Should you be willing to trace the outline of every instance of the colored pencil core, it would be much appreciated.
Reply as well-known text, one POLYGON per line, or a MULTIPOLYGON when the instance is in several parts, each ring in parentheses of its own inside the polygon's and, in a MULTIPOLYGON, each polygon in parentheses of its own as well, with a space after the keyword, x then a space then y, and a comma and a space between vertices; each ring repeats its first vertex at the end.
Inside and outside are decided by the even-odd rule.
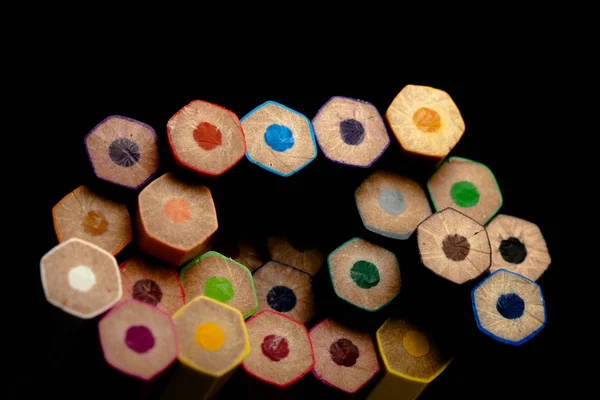
POLYGON ((193 133, 193 137, 196 142, 198 146, 205 150, 212 150, 217 147, 221 145, 222 141, 222 134, 220 130, 214 125, 208 122, 200 122, 197 126, 193 133))
POLYGON ((128 168, 134 165, 139 161, 141 154, 139 147, 135 142, 127 138, 119 138, 112 141, 108 150, 111 161, 117 165, 128 168))
POLYGON ((126 345, 132 350, 138 353, 142 354, 147 352, 153 348, 155 344, 155 339, 152 333, 149 328, 143 325, 137 325, 129 327, 126 332, 125 341, 126 345))
POLYGON ((519 239, 514 237, 510 237, 501 241, 499 248, 502 258, 507 262, 514 264, 519 264, 523 262, 527 256, 527 249, 523 243, 519 239))
POLYGON ((154 306, 155 306, 161 301, 163 294, 161 289, 159 285, 154 281, 150 279, 141 279, 136 282, 133 287, 132 292, 132 298, 154 306))
POLYGON ((267 295, 267 301, 270 307, 276 311, 283 312, 289 312, 295 307, 297 300, 296 296, 293 290, 285 286, 276 286, 271 289, 267 295))
POLYGON ((376 266, 372 263, 367 261, 362 260, 355 263, 351 269, 350 274, 353 281, 360 287, 364 289, 369 289, 373 287, 377 286, 380 280, 380 275, 378 270, 376 266))
POLYGON ((85 266, 77 266, 69 270, 68 277, 68 282, 71 287, 81 292, 88 292, 96 283, 96 277, 93 271, 89 267, 85 266))
POLYGON ((406 350, 411 356, 416 357, 420 357, 424 356, 428 354, 430 350, 429 340, 427 338, 423 333, 413 330, 406 332, 403 338, 403 345, 406 350))
POLYGON ((289 345, 287 339, 281 336, 275 335, 267 335, 264 339, 261 345, 262 353, 272 361, 277 362, 287 357, 289 353, 289 345))
POLYGON ((234 292, 231 282, 227 279, 222 277, 210 277, 206 282, 204 287, 204 291, 205 295, 211 298, 218 300, 222 302, 226 302, 233 298, 234 292))
POLYGON ((362 123, 354 119, 346 119, 340 122, 340 132, 342 139, 346 144, 355 146, 360 145, 364 141, 365 135, 365 131, 362 123))
POLYGON ((182 199, 172 198, 167 201, 163 207, 163 213, 172 223, 179 224, 183 223, 189 220, 191 216, 191 208, 188 202, 182 199))
POLYGON ((224 334, 221 328, 217 324, 210 322, 202 323, 197 326, 195 332, 195 340, 198 346, 206 350, 211 351, 215 351, 220 349, 224 343, 224 334))
POLYGON ((506 294, 501 294, 497 301, 496 306, 499 313, 505 318, 510 319, 514 319, 519 318, 523 315, 525 306, 524 300, 518 295, 514 293, 510 293, 506 294))
POLYGON ((455 204, 461 207, 465 207, 466 208, 475 206, 479 202, 480 196, 479 192, 476 186, 472 183, 468 181, 460 181, 453 184, 450 191, 450 195, 455 204))
POLYGON ((357 346, 353 344, 351 340, 344 338, 342 338, 331 344, 329 351, 332 359, 337 365, 348 367, 355 365, 357 360, 359 356, 359 350, 357 346))
POLYGON ((378 199, 378 202, 381 208, 388 214, 394 216, 398 215, 404 212, 406 208, 406 202, 403 193, 398 190, 394 189, 385 189, 380 192, 378 199))
POLYGON ((418 129, 423 132, 430 133, 437 132, 441 127, 441 118, 438 112, 429 108, 425 107, 420 107, 413 115, 413 120, 418 129))
POLYGON ((470 251, 470 245, 468 241, 464 236, 457 234, 452 234, 445 237, 442 243, 442 249, 447 258, 453 261, 463 261, 468 255, 470 251))
POLYGON ((292 132, 288 127, 281 125, 273 124, 268 126, 264 135, 264 139, 268 146, 275 151, 279 152, 283 152, 290 149, 294 146, 294 138, 292 132))

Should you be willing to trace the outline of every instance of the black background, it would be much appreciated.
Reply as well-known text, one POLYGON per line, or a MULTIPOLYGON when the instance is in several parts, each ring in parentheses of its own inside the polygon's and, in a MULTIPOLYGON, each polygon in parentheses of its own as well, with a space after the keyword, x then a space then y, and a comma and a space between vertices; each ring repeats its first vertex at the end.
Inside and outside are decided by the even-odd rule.
MULTIPOLYGON (((533 340, 517 348, 498 343, 477 331, 471 309, 470 291, 481 279, 458 287, 438 279, 419 263, 415 240, 397 241, 372 234, 363 227, 353 199, 354 190, 369 173, 377 169, 388 169, 413 178, 423 184, 434 170, 429 164, 405 157, 394 139, 383 157, 369 170, 341 166, 326 159, 320 151, 317 159, 292 177, 282 178, 253 165, 244 158, 234 168, 218 179, 192 178, 211 187, 220 224, 219 233, 225 237, 250 237, 261 243, 268 234, 290 234, 303 241, 321 247, 326 254, 350 238, 358 236, 394 251, 400 263, 403 282, 401 295, 382 311, 372 314, 353 309, 335 297, 325 268, 315 277, 317 316, 310 326, 327 315, 372 332, 391 314, 408 314, 440 333, 441 341, 457 355, 446 371, 421 394, 423 399, 454 398, 524 398, 553 393, 562 382, 553 378, 558 370, 554 346, 562 331, 563 314, 559 297, 561 272, 559 227, 546 200, 553 198, 552 176, 546 172, 539 144, 545 140, 534 119, 522 118, 530 109, 527 101, 506 91, 505 87, 484 82, 471 85, 431 80, 380 82, 360 87, 349 83, 340 89, 318 84, 292 88, 274 82, 248 90, 230 85, 226 92, 198 83, 173 83, 162 90, 141 89, 132 86, 95 83, 94 76, 87 76, 66 86, 55 85, 55 97, 43 96, 44 105, 32 101, 31 107, 45 107, 48 114, 43 123, 48 129, 35 137, 36 146, 40 149, 32 209, 37 237, 24 259, 29 280, 36 283, 31 299, 36 311, 35 322, 46 329, 43 341, 29 330, 32 355, 44 368, 27 368, 19 377, 24 381, 16 388, 21 398, 44 387, 44 395, 50 397, 135 398, 139 391, 151 395, 159 393, 160 382, 154 387, 143 387, 133 380, 120 375, 104 364, 97 338, 97 321, 80 322, 51 307, 45 301, 39 278, 39 258, 57 243, 52 224, 51 209, 62 197, 83 183, 108 196, 125 201, 133 213, 137 193, 118 189, 95 179, 85 153, 82 137, 107 115, 124 115, 151 125, 157 132, 161 154, 161 172, 175 170, 165 142, 165 123, 179 109, 196 98, 219 104, 235 112, 240 118, 264 101, 273 100, 303 113, 310 119, 332 95, 348 96, 372 102, 383 115, 396 94, 408 83, 433 86, 447 91, 458 106, 466 123, 466 132, 451 154, 483 162, 494 172, 505 198, 501 213, 517 216, 537 223, 545 236, 552 258, 550 269, 539 279, 547 304, 547 325, 533 340)), ((304 398, 315 395, 343 399, 343 394, 321 384, 309 374, 284 394, 284 398, 304 398)), ((260 388, 251 385, 240 370, 220 393, 222 399, 237 396, 262 398, 260 388)), ((136 252, 133 243, 117 257, 119 263, 136 252)), ((371 385, 356 396, 363 399, 371 385)))

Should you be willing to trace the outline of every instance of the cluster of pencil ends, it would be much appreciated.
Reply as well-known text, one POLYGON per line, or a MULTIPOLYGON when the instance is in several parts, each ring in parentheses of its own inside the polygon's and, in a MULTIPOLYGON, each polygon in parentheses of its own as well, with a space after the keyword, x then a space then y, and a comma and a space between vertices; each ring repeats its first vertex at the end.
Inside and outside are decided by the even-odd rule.
MULTIPOLYGON (((284 390, 311 371, 317 379, 346 393, 356 393, 378 375, 381 362, 385 373, 368 394, 370 399, 415 399, 452 361, 439 349, 429 331, 404 318, 389 318, 372 337, 327 317, 308 331, 305 326, 315 315, 312 277, 326 264, 336 296, 366 312, 379 312, 401 293, 401 263, 393 252, 356 236, 325 256, 319 249, 300 247, 285 237, 270 236, 266 244, 268 261, 250 239, 225 243, 214 240, 218 227, 217 215, 210 188, 168 172, 154 179, 159 163, 157 136, 150 126, 129 118, 113 115, 100 122, 83 140, 96 177, 131 190, 140 190, 133 220, 126 206, 81 186, 68 194, 51 210, 59 244, 41 258, 41 278, 47 301, 79 319, 98 318, 99 337, 107 363, 123 373, 150 382, 177 361, 177 367, 161 395, 165 398, 211 398, 241 365, 250 377, 284 390), (133 241, 140 253, 118 265, 115 256, 133 241)), ((499 342, 519 346, 534 337, 546 324, 545 300, 537 281, 551 263, 543 235, 534 223, 498 212, 504 201, 493 172, 482 163, 459 157, 447 157, 466 129, 460 112, 448 94, 432 87, 408 85, 396 96, 385 114, 387 124, 372 103, 343 97, 332 97, 312 119, 270 100, 241 118, 221 106, 197 100, 180 109, 167 123, 167 143, 178 166, 206 176, 217 177, 232 168, 245 155, 250 162, 283 177, 295 174, 317 157, 317 145, 328 159, 352 167, 369 168, 390 145, 389 129, 405 151, 435 160, 437 168, 423 189, 416 181, 393 172, 376 170, 355 191, 356 207, 366 230, 402 241, 415 236, 422 265, 442 278, 460 286, 488 274, 472 291, 472 307, 478 329, 499 342)))

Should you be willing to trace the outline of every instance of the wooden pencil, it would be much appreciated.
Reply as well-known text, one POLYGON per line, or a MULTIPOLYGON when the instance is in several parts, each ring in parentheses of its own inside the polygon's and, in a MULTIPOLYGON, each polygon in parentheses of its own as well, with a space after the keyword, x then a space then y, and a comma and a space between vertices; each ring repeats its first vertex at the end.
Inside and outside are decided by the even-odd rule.
POLYGON ((267 101, 254 109, 240 120, 245 134, 247 148, 246 157, 253 163, 271 172, 284 177, 291 176, 306 166, 316 158, 317 152, 312 124, 304 115, 281 104, 271 101, 267 101))
POLYGON ((449 157, 440 167, 429 180, 427 184, 430 196, 435 210, 438 211, 448 207, 454 208, 484 225, 496 214, 501 207, 503 201, 499 186, 491 170, 483 164, 460 157, 449 157))
POLYGON ((330 319, 325 319, 312 328, 309 333, 315 355, 315 364, 312 372, 315 377, 322 382, 346 393, 356 393, 378 374, 380 368, 375 348, 369 334, 352 330, 330 319))
POLYGON ((411 85, 406 85, 398 94, 387 109, 386 116, 392 131, 403 149, 410 153, 434 159, 439 164, 459 141, 465 130, 465 125, 459 110, 449 94, 441 90, 427 86, 411 85))
POLYGON ((379 310, 388 304, 399 294, 401 286, 400 270, 397 259, 392 252, 359 238, 354 238, 345 243, 332 252, 328 258, 329 271, 334 289, 337 296, 349 303, 364 310, 373 312, 379 310))
POLYGON ((159 156, 157 144, 157 137, 153 128, 148 125, 133 119, 116 115, 108 117, 95 126, 86 136, 84 141, 88 157, 92 165, 94 173, 98 178, 127 188, 138 189, 151 179, 159 166, 159 156))
POLYGON ((517 273, 536 282, 550 265, 551 260, 545 240, 538 226, 531 222, 516 217, 500 214, 495 217, 486 227, 492 248, 492 263, 490 273, 503 268, 517 273))
POLYGON ((182 284, 187 297, 192 298, 203 295, 225 303, 239 310, 246 319, 255 313, 258 307, 257 297, 253 278, 251 272, 243 265, 214 251, 210 251, 195 259, 185 266, 180 273, 182 284))
POLYGON ((306 273, 290 266, 276 261, 270 261, 256 270, 253 274, 258 300, 258 311, 270 309, 288 316, 302 323, 307 323, 315 314, 314 298, 311 277, 306 273))
POLYGON ((319 146, 327 158, 338 163, 350 166, 368 168, 380 157, 390 144, 390 139, 383 120, 375 106, 365 101, 339 96, 333 96, 320 109, 312 121, 316 139, 319 146))
POLYGON ((160 399, 208 399, 215 395, 237 369, 248 354, 250 350, 247 331, 242 314, 236 309, 218 301, 204 296, 199 296, 190 301, 174 314, 173 318, 179 342, 179 350, 178 359, 181 364, 162 394, 160 399))
POLYGON ((288 387, 302 378, 313 368, 315 362, 312 344, 305 326, 297 321, 282 314, 269 310, 263 310, 247 321, 247 326, 250 344, 250 353, 242 364, 245 371, 250 375, 266 383, 283 389, 288 387))
POLYGON ((136 220, 139 248, 144 252, 177 267, 198 256, 203 250, 218 227, 215 207, 210 190, 205 186, 187 183, 177 178, 172 173, 166 173, 152 182, 142 190, 138 197, 137 219, 136 220))
POLYGON ((220 239, 214 247, 214 250, 229 258, 230 258, 248 268, 251 272, 255 270, 263 264, 262 258, 259 252, 251 241, 241 239, 232 241, 224 239, 220 239))
POLYGON ((385 370, 385 374, 368 396, 368 400, 385 400, 389 399, 406 400, 415 400, 425 388, 446 369, 451 360, 439 347, 430 333, 422 328, 403 318, 390 318, 379 328, 376 334, 378 348, 385 370))
POLYGON ((72 238, 59 244, 53 248, 41 258, 40 265, 42 284, 47 301, 53 305, 72 315, 84 319, 91 319, 103 313, 117 303, 122 297, 121 279, 115 257, 98 246, 77 238, 72 238))
POLYGON ((244 156, 246 149, 244 134, 237 115, 231 111, 218 105, 196 99, 178 111, 167 123, 167 136, 169 145, 175 160, 179 166, 206 176, 218 176, 229 170, 244 156))
POLYGON ((291 266, 307 273, 312 276, 316 274, 324 263, 325 259, 324 255, 317 248, 306 248, 302 247, 298 248, 288 238, 281 236, 271 236, 267 238, 267 248, 271 259, 291 266))
POLYGON ((99 321, 98 328, 100 341, 105 360, 109 365, 123 373, 145 381, 150 381, 169 367, 176 359, 178 352, 177 337, 172 319, 170 314, 146 303, 129 299, 115 306, 99 321))
POLYGON ((151 305, 172 314, 185 304, 185 294, 178 274, 176 270, 165 262, 143 255, 137 255, 127 260, 120 265, 120 271, 123 290, 123 299, 134 299, 151 305))
POLYGON ((355 193, 355 200, 362 222, 368 230, 386 237, 403 240, 407 239, 412 235, 418 224, 431 215, 432 212, 426 195, 420 185, 411 179, 386 171, 376 171, 367 178, 357 189, 355 193))
POLYGON ((523 276, 504 269, 498 269, 472 290, 472 304, 476 322, 478 327, 483 333, 500 342, 515 346, 524 344, 540 332, 546 324, 546 314, 544 298, 540 286, 533 281, 523 276))
POLYGON ((65 241, 71 238, 78 238, 97 245, 115 256, 132 240, 132 230, 130 216, 125 205, 106 198, 92 191, 85 186, 80 186, 67 195, 53 207, 52 213, 55 232, 59 242, 65 241))
POLYGON ((426 267, 438 275, 454 283, 461 284, 476 278, 489 269, 491 262, 491 249, 488 235, 484 227, 473 219, 451 208, 447 208, 430 216, 417 227, 417 239, 421 261, 426 267))

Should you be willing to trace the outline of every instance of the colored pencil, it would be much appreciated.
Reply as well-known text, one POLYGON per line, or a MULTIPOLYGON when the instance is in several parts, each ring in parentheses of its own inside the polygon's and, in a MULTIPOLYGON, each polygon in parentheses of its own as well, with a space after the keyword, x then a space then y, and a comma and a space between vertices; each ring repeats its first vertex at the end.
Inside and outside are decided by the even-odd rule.
POLYGON ((178 359, 181 364, 175 373, 161 396, 161 399, 208 399, 215 395, 237 369, 250 351, 247 331, 242 314, 236 309, 220 302, 203 296, 199 296, 190 301, 174 314, 173 318, 179 342, 179 350, 178 359))
POLYGON ((218 105, 196 99, 178 111, 167 123, 167 137, 170 148, 176 162, 181 167, 206 176, 220 176, 234 166, 244 156, 246 149, 244 134, 237 115, 231 111, 218 105))
POLYGON ((426 195, 420 185, 411 179, 386 171, 377 171, 370 175, 357 189, 355 193, 355 200, 362 222, 368 230, 386 237, 403 240, 407 239, 412 235, 418 224, 431 215, 432 212, 426 195))
POLYGON ((241 239, 242 240, 232 240, 220 239, 214 247, 214 250, 235 261, 245 266, 252 272, 262 265, 263 263, 261 255, 254 244, 250 241, 241 239))
POLYGON ((504 269, 498 269, 472 290, 472 304, 477 326, 483 333, 500 342, 514 346, 519 346, 530 340, 542 330, 546 323, 546 312, 544 298, 540 286, 533 281, 523 276, 504 269))
POLYGON ((137 219, 138 247, 144 252, 177 267, 198 256, 205 247, 218 227, 215 207, 210 190, 206 187, 199 184, 193 184, 182 181, 170 173, 166 173, 152 182, 142 190, 138 197, 137 219))
POLYGON ((313 368, 315 362, 312 344, 305 326, 297 321, 282 314, 269 310, 263 310, 247 321, 247 326, 250 344, 250 353, 243 363, 243 367, 247 373, 263 382, 283 389, 288 387, 302 378, 313 368))
POLYGON ((288 238, 280 236, 270 236, 267 240, 267 248, 272 260, 278 261, 291 266, 307 273, 313 277, 323 265, 325 258, 321 252, 315 248, 297 248, 288 238))
POLYGON ((447 208, 434 214, 421 223, 417 228, 417 240, 422 264, 438 275, 457 284, 461 284, 476 278, 489 269, 491 262, 491 250, 489 238, 485 228, 473 219, 451 208, 447 208))
POLYGON ((350 166, 368 168, 380 157, 390 144, 390 139, 383 120, 375 106, 365 101, 339 96, 334 96, 323 105, 312 120, 316 139, 326 157, 335 162, 350 166))
POLYGON ((135 300, 126 300, 112 308, 100 321, 98 327, 100 341, 105 360, 109 365, 123 373, 145 381, 150 381, 165 370, 176 360, 178 349, 177 337, 172 319, 170 314, 146 303, 135 300))
POLYGON ((427 386, 445 370, 451 360, 439 347, 430 332, 404 318, 390 318, 380 327, 376 334, 378 348, 384 367, 384 375, 375 388, 368 396, 368 400, 385 400, 389 399, 406 400, 415 400, 427 386))
POLYGON ((248 160, 264 169, 281 176, 286 177, 293 175, 314 160, 317 154, 314 132, 310 120, 300 113, 274 101, 267 101, 254 109, 240 120, 245 133, 247 149, 246 156, 248 160))
POLYGON ((328 258, 329 271, 334 289, 337 296, 355 306, 367 311, 377 311, 387 305, 399 294, 401 286, 400 269, 395 255, 390 251, 359 238, 354 238, 345 243, 332 252, 328 258))
POLYGON ((116 260, 113 255, 93 244, 77 238, 71 238, 53 248, 41 258, 40 265, 42 284, 47 301, 53 305, 72 315, 84 319, 91 319, 105 312, 119 301, 122 296, 121 278, 116 260))
POLYGON ((153 128, 146 124, 123 116, 114 115, 106 118, 93 128, 84 139, 86 150, 94 172, 98 178, 127 188, 138 189, 151 179, 159 164, 159 157, 156 134, 153 128))
POLYGON ((120 269, 123 291, 123 299, 134 299, 151 305, 172 314, 185 304, 185 294, 180 281, 179 275, 174 268, 162 261, 143 255, 137 255, 127 260, 120 265, 120 269))
POLYGON ((480 163, 460 157, 451 157, 445 161, 429 180, 427 184, 434 208, 437 211, 451 207, 472 218, 484 226, 501 208, 503 200, 497 181, 489 168, 480 163))
POLYGON ((315 377, 322 382, 346 393, 356 393, 378 374, 380 368, 374 344, 369 334, 352 330, 330 319, 325 319, 312 328, 309 333, 315 354, 315 365, 312 372, 315 377))
POLYGON ((269 261, 253 273, 254 280, 259 304, 258 311, 270 309, 288 316, 302 323, 307 323, 315 314, 314 298, 311 277, 306 273, 290 266, 276 261, 269 261))
POLYGON ((52 212, 54 227, 59 243, 72 238, 78 238, 97 245, 115 256, 132 240, 132 229, 129 213, 125 205, 106 198, 92 191, 85 186, 80 186, 67 195, 53 207, 52 212))
POLYGON ((393 133, 403 149, 410 153, 433 159, 439 164, 448 154, 461 138, 465 130, 465 125, 459 110, 449 94, 441 90, 427 86, 411 85, 406 85, 393 100, 386 112, 386 117, 393 133))
POLYGON ((502 268, 515 272, 536 282, 550 265, 551 260, 545 240, 538 226, 533 223, 520 218, 501 214, 496 216, 488 225, 487 230, 492 250, 492 263, 490 273, 502 268))
POLYGON ((192 298, 203 295, 225 303, 239 310, 246 319, 256 312, 258 305, 256 292, 252 275, 246 267, 214 251, 210 251, 195 259, 185 266, 180 273, 182 284, 187 297, 192 298))

